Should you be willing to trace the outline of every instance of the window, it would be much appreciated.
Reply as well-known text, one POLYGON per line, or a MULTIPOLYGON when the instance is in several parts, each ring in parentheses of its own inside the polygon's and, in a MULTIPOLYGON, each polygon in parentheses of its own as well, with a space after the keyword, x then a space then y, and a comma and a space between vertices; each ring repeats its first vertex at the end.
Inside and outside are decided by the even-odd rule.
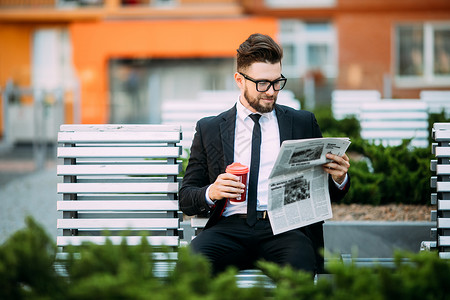
POLYGON ((305 22, 300 20, 290 19, 285 19, 280 21, 280 41, 283 47, 284 52, 283 67, 283 74, 289 78, 298 78, 303 77, 308 71, 320 71, 325 77, 332 78, 336 76, 337 69, 336 46, 336 35, 333 25, 329 22, 305 22))
POLYGON ((444 85, 449 86, 450 72, 450 24, 436 23, 427 23, 423 24, 403 25, 396 26, 396 83, 400 86, 417 86, 418 84, 424 86, 435 86, 444 85))
POLYGON ((266 7, 267 6, 271 8, 317 8, 332 7, 336 6, 336 0, 265 0, 266 7))
POLYGON ((151 5, 154 6, 161 6, 163 7, 168 6, 172 6, 177 4, 177 0, 151 0, 151 5))
POLYGON ((446 29, 438 29, 434 31, 434 43, 433 45, 434 49, 433 54, 434 52, 434 75, 438 76, 439 75, 450 76, 450 28, 446 29))

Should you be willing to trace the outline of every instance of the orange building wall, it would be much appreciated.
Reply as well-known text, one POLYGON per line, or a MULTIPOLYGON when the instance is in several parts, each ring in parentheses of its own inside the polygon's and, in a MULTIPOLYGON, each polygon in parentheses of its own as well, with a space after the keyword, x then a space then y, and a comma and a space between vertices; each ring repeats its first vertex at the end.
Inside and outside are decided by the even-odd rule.
MULTIPOLYGON (((383 74, 395 74, 395 34, 394 32, 396 24, 404 21, 409 23, 431 21, 450 21, 450 11, 444 11, 437 13, 429 13, 421 11, 407 13, 397 12, 392 13, 384 12, 373 12, 343 13, 336 16, 335 20, 336 30, 338 34, 338 67, 339 71, 337 84, 337 88, 342 89, 376 89, 383 92, 383 74)), ((394 78, 392 78, 393 85, 392 94, 393 98, 418 98, 420 90, 427 87, 407 88, 395 88, 394 78)))
POLYGON ((130 58, 161 58, 234 57, 238 46, 252 33, 259 32, 276 37, 278 30, 277 19, 267 18, 235 18, 237 19, 208 20, 204 19, 192 20, 163 20, 141 21, 112 21, 71 24, 70 31, 72 41, 74 65, 81 84, 81 102, 82 123, 106 123, 108 119, 109 106, 108 99, 108 60, 115 57, 130 58))
MULTIPOLYGON (((32 28, 28 26, 19 27, 14 25, 6 24, 0 24, 0 87, 4 88, 8 80, 12 79, 14 83, 23 86, 29 86, 30 82, 30 76, 31 72, 30 68, 31 62, 31 52, 32 28)), ((3 113, 2 108, 4 99, 0 96, 0 137, 4 130, 3 125, 3 113)))

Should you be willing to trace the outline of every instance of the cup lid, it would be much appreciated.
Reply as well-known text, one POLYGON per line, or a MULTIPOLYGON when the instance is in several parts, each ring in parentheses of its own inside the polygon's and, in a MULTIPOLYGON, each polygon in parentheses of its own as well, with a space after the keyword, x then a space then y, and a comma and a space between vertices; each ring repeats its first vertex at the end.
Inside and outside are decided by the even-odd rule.
POLYGON ((246 166, 238 162, 235 162, 227 166, 226 171, 228 173, 234 174, 237 175, 247 174, 249 172, 249 168, 246 166))

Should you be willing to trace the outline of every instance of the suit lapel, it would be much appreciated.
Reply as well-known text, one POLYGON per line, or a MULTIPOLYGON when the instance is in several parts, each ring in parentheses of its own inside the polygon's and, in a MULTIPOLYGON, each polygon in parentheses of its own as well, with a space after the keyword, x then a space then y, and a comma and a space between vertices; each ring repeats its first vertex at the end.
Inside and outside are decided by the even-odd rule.
POLYGON ((234 150, 235 134, 236 112, 236 105, 224 114, 223 120, 220 125, 220 134, 222 142, 224 158, 224 167, 223 165, 224 171, 227 166, 233 162, 234 158, 234 150))
POLYGON ((293 120, 292 119, 292 115, 288 114, 283 108, 276 104, 275 109, 275 110, 279 127, 280 141, 280 146, 283 141, 292 139, 293 138, 292 131, 293 129, 292 124, 293 120))

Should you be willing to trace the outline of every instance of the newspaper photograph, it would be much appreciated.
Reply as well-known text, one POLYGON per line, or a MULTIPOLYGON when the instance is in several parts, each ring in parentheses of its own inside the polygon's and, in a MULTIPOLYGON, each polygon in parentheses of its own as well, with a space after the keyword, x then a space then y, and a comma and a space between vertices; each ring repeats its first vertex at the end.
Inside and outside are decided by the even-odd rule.
POLYGON ((332 212, 328 186, 328 174, 323 170, 322 165, 331 161, 324 156, 328 153, 336 154, 340 156, 344 155, 350 143, 349 138, 317 138, 313 139, 290 140, 283 142, 279 153, 269 178, 269 188, 268 213, 274 235, 290 230, 328 219, 332 218, 332 212))

